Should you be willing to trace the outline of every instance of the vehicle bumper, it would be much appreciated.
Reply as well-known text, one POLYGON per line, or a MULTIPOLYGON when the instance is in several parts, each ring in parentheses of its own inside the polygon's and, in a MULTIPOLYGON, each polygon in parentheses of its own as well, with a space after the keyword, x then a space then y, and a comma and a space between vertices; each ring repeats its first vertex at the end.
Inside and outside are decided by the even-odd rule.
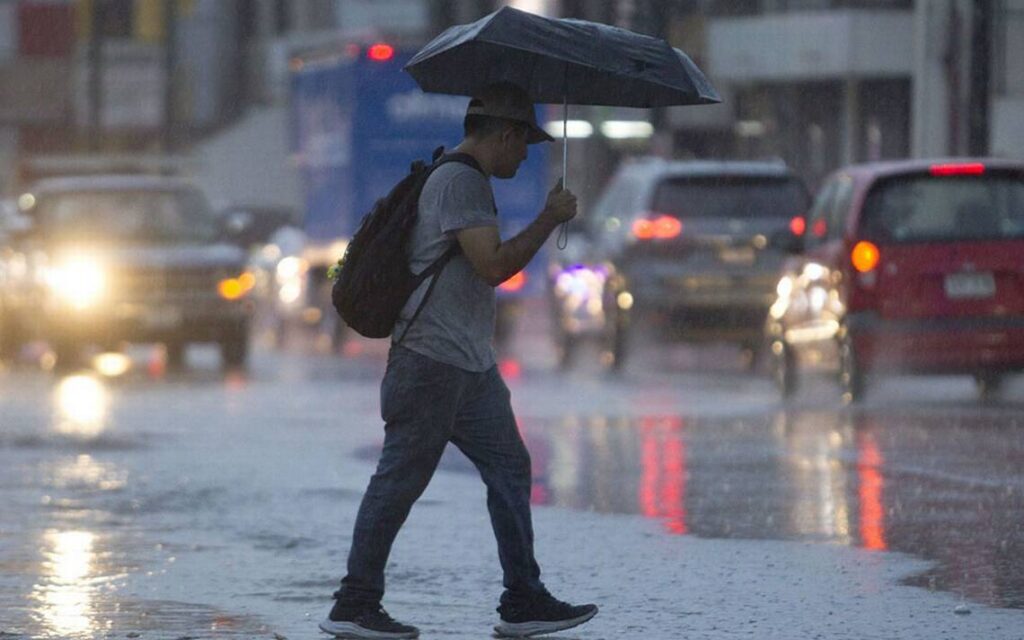
POLYGON ((170 340, 193 342, 219 341, 245 327, 253 313, 253 303, 249 300, 232 301, 205 300, 188 303, 141 303, 121 302, 85 309, 76 309, 61 305, 47 305, 41 324, 44 339, 61 339, 79 342, 112 343, 119 342, 158 342, 170 340))
POLYGON ((670 276, 633 278, 629 286, 636 299, 636 312, 661 324, 665 324, 689 337, 705 335, 710 338, 743 339, 762 334, 766 314, 774 300, 777 279, 774 275, 726 274, 695 273, 687 275, 678 274, 670 276))
POLYGON ((886 320, 873 313, 858 313, 848 315, 846 322, 859 361, 864 368, 870 370, 901 370, 919 372, 967 373, 996 370, 1024 370, 1024 317, 951 318, 886 320))

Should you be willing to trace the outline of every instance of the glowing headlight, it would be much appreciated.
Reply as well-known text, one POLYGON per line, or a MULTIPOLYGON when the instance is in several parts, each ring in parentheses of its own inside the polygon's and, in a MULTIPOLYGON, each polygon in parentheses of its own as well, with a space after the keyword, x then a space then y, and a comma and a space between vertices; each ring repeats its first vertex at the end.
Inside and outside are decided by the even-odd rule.
POLYGON ((308 269, 308 262, 300 258, 293 256, 289 256, 280 260, 276 268, 276 275, 279 283, 283 283, 292 279, 303 277, 308 269))
POLYGON ((87 258, 75 258, 60 263, 47 271, 46 280, 49 289, 62 300, 79 309, 83 309, 93 305, 101 298, 107 287, 107 278, 102 268, 95 260, 87 258))

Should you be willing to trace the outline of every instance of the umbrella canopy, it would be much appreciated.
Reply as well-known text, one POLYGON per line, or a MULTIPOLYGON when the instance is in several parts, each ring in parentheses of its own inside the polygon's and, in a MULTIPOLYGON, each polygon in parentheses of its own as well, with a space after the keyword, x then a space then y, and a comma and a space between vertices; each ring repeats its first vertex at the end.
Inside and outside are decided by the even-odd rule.
POLYGON ((473 23, 451 27, 419 51, 405 67, 424 91, 460 95, 473 95, 492 83, 510 82, 524 88, 534 102, 545 103, 617 106, 642 108, 719 103, 720 97, 705 76, 685 53, 662 40, 607 25, 575 19, 552 19, 505 7, 473 23))

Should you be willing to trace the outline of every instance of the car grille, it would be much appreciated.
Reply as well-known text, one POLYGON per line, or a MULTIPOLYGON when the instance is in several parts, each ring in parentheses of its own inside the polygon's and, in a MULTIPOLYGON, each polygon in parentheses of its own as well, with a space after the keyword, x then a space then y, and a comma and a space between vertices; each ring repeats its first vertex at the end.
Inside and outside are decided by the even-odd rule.
POLYGON ((116 272, 112 275, 111 292, 117 299, 131 301, 176 300, 186 300, 207 298, 216 296, 217 284, 222 275, 215 270, 204 268, 190 268, 188 269, 135 269, 116 272))

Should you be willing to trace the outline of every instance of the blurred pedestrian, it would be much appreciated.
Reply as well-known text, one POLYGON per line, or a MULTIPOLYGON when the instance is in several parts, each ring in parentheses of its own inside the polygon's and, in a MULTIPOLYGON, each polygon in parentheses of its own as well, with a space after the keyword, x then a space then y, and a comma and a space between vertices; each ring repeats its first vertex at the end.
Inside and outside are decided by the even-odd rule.
POLYGON ((460 251, 440 274, 433 292, 414 324, 410 321, 429 284, 429 279, 410 297, 396 326, 381 391, 381 410, 385 425, 384 448, 357 515, 346 571, 329 617, 319 625, 325 632, 348 638, 417 638, 417 628, 394 621, 380 605, 385 589, 384 569, 394 540, 412 506, 428 485, 447 443, 452 442, 475 464, 487 489, 487 504, 498 547, 504 586, 498 609, 501 621, 494 629, 501 635, 522 636, 549 633, 582 624, 598 613, 596 605, 573 605, 557 600, 545 589, 535 557, 530 504, 531 463, 513 415, 509 391, 498 370, 492 345, 495 323, 495 287, 524 268, 558 225, 576 216, 576 197, 559 183, 552 189, 541 212, 522 232, 505 242, 499 237, 497 213, 489 178, 511 179, 526 158, 528 144, 553 140, 537 125, 533 106, 524 91, 511 84, 491 85, 470 100, 464 122, 465 139, 452 151, 464 155, 463 162, 447 162, 432 173, 420 194, 418 218, 409 247, 411 271, 418 274, 456 243, 460 251))

